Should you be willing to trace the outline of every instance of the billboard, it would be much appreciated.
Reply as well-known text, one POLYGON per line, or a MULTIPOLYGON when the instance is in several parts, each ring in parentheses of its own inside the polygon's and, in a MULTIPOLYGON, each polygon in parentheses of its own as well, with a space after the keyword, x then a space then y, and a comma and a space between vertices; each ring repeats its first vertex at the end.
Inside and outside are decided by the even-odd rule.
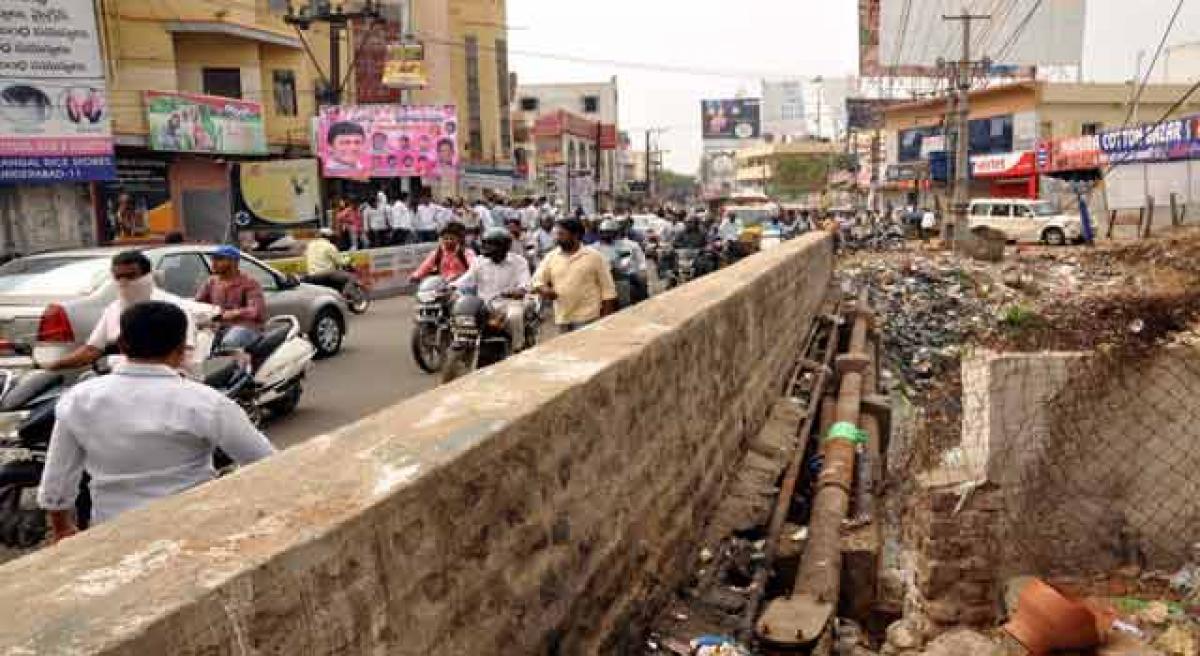
POLYGON ((755 139, 761 137, 761 99, 739 99, 705 100, 701 102, 703 138, 707 140, 738 140, 755 139))
POLYGON ((317 159, 292 159, 257 162, 240 162, 234 166, 232 177, 235 222, 239 228, 292 228, 318 225, 321 217, 320 181, 317 159))
POLYGON ((144 95, 149 127, 150 148, 157 151, 226 154, 264 154, 268 153, 261 104, 256 102, 190 93, 147 91, 144 95))
POLYGON ((1200 145, 1197 132, 1200 127, 1200 117, 1188 117, 1164 121, 1157 124, 1148 124, 1104 131, 1099 136, 1099 147, 1110 164, 1165 161, 1194 158, 1200 156, 1200 145))
POLYGON ((107 180, 116 176, 104 73, 92 0, 42 0, 28 3, 7 3, 1 12, 4 40, 0 44, 0 184, 107 180))
POLYGON ((434 178, 456 175, 458 167, 458 124, 457 111, 454 105, 366 105, 325 107, 321 110, 318 132, 318 149, 326 178, 366 179, 372 177, 419 177, 434 178))
MULTIPOLYGON (((990 19, 974 21, 972 33, 971 51, 988 56, 998 66, 1078 65, 1082 59, 1086 0, 1011 0, 1003 11, 993 11, 990 19)), ((963 21, 943 20, 943 15, 961 13, 962 7, 942 0, 879 0, 877 29, 878 61, 885 69, 890 66, 936 67, 937 60, 957 61, 961 59, 963 21)), ((975 2, 965 7, 973 13, 987 13, 989 3, 975 2)))
POLYGON ((892 99, 849 98, 845 99, 847 118, 847 128, 853 130, 869 130, 883 128, 884 111, 888 106, 906 102, 902 100, 892 99))

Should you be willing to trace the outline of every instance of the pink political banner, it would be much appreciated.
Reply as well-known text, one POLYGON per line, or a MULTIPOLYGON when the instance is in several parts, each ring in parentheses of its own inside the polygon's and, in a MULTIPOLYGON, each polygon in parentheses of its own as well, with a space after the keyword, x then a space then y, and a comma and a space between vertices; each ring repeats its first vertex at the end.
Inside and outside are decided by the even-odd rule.
POLYGON ((324 177, 357 179, 417 176, 427 178, 452 177, 458 172, 458 120, 456 107, 452 105, 361 105, 357 106, 330 106, 321 109, 318 130, 318 149, 324 177))

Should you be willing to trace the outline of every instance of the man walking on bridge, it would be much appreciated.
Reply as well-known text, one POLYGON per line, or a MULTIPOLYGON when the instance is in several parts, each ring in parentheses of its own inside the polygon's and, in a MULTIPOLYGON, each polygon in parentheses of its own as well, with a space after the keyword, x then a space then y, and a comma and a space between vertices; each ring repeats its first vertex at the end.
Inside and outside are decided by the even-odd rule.
POLYGON ((558 221, 554 229, 557 248, 546 256, 534 274, 533 289, 544 298, 554 302, 555 322, 562 333, 577 330, 616 310, 618 295, 608 262, 599 252, 581 243, 585 230, 582 220, 570 218, 558 221))

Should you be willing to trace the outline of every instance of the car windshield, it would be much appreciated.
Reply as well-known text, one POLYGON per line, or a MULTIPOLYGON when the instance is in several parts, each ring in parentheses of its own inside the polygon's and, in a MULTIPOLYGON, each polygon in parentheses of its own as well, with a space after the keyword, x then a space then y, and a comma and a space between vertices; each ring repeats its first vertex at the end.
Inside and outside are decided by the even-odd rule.
POLYGON ((1042 202, 1033 203, 1029 206, 1035 216, 1042 217, 1053 216, 1059 213, 1057 208, 1050 201, 1044 201, 1042 202))
POLYGON ((108 278, 110 259, 103 257, 62 256, 25 258, 14 260, 0 267, 0 294, 73 296, 86 294, 94 290, 108 278))

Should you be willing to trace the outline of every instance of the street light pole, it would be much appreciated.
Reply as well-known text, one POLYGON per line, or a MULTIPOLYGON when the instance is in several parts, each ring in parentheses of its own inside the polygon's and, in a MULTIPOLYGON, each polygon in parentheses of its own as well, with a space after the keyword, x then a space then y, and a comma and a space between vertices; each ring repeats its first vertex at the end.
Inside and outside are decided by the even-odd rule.
POLYGON ((960 232, 965 229, 968 214, 970 169, 969 158, 969 100, 972 72, 976 62, 971 61, 971 28, 973 20, 991 20, 991 15, 980 15, 970 14, 965 7, 959 15, 942 15, 944 21, 958 21, 963 24, 961 60, 950 64, 954 78, 953 93, 955 97, 953 116, 955 126, 954 161, 954 181, 952 199, 952 221, 947 225, 950 239, 956 241, 961 238, 960 232))

